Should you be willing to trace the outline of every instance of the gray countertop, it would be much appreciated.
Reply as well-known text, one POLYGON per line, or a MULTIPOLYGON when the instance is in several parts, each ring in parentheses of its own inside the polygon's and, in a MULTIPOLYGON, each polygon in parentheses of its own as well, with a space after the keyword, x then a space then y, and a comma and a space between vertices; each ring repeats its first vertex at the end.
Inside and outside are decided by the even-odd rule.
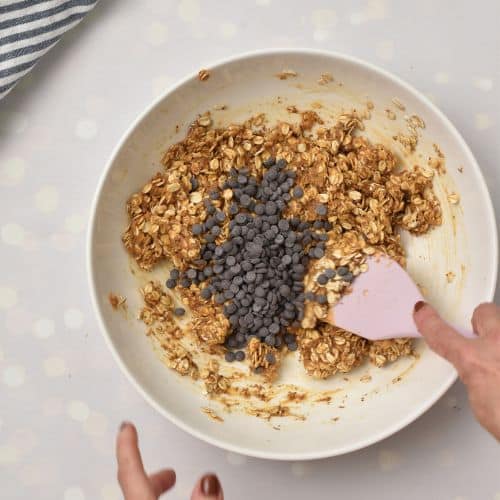
POLYGON ((0 257, 0 496, 8 500, 34 498, 41 500, 109 500, 121 498, 115 482, 114 436, 121 419, 133 420, 139 427, 146 466, 150 469, 170 465, 177 469, 178 484, 167 498, 187 499, 195 479, 207 469, 218 472, 229 499, 279 498, 298 499, 395 499, 500 500, 500 446, 474 422, 463 386, 459 382, 425 415, 396 435, 367 449, 338 458, 305 463, 270 462, 243 457, 211 447, 180 431, 147 405, 120 373, 101 336, 90 303, 85 270, 85 231, 96 182, 114 145, 137 114, 172 82, 216 60, 239 52, 268 47, 313 47, 345 52, 373 62, 402 77, 433 99, 461 131, 480 163, 500 220, 500 32, 498 28, 500 4, 495 1, 308 1, 288 0, 224 1, 102 0, 93 12, 52 50, 0 105, 0 257))

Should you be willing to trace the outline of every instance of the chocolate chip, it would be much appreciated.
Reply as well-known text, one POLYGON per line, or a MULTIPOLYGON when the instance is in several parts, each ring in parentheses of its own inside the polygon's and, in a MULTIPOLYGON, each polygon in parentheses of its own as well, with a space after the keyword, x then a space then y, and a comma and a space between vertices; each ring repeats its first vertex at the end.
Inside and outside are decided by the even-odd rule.
POLYGON ((343 276, 347 274, 349 272, 349 268, 346 266, 339 266, 336 271, 339 276, 343 276))
POLYGON ((327 303, 327 299, 326 295, 316 295, 316 300, 318 303, 323 305, 327 303))
POLYGON ((267 168, 271 167, 276 163, 276 159, 272 156, 263 161, 263 166, 267 168))
POLYGON ((240 204, 244 207, 249 207, 249 204, 250 206, 252 200, 251 199, 249 195, 245 194, 243 194, 240 198, 240 204))
POLYGON ((310 253, 313 258, 320 259, 324 256, 324 251, 321 247, 317 246, 316 247, 312 249, 310 253))
POLYGON ((317 215, 324 216, 327 214, 327 209, 326 205, 320 204, 318 204, 315 210, 317 215))
POLYGON ((193 235, 198 235, 202 234, 203 230, 203 226, 201 224, 197 223, 192 226, 192 231, 193 235))
POLYGON ((326 274, 320 274, 317 278, 317 282, 321 285, 325 285, 328 283, 329 279, 326 274))
POLYGON ((337 272, 333 269, 329 268, 324 271, 324 274, 328 277, 326 278, 331 279, 335 277, 336 273, 337 272))
POLYGON ((271 364, 274 364, 276 361, 275 355, 273 353, 269 352, 268 352, 265 357, 266 361, 271 364))

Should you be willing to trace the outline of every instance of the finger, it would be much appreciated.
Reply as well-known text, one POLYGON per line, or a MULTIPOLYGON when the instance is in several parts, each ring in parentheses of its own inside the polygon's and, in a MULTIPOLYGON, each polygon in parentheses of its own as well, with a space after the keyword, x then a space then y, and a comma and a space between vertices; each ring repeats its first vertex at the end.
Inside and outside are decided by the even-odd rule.
POLYGON ((149 476, 149 480, 155 494, 158 497, 163 493, 173 487, 176 481, 176 475, 174 470, 170 469, 165 469, 154 473, 149 476))
POLYGON ((149 490, 149 481, 144 469, 138 445, 138 438, 136 430, 132 423, 124 422, 121 426, 118 434, 116 446, 116 453, 118 464, 118 480, 123 491, 125 498, 132 500, 146 498, 149 490))
POLYGON ((473 330, 480 336, 492 335, 495 334, 500 335, 500 307, 499 307, 492 303, 482 303, 474 311, 472 318, 472 322, 473 330))
POLYGON ((458 368, 462 363, 464 350, 467 349, 469 341, 463 337, 445 322, 431 306, 423 302, 418 302, 415 307, 414 320, 419 331, 433 350, 456 366, 458 368))
POLYGON ((224 498, 222 487, 216 475, 212 474, 206 474, 196 484, 191 497, 191 500, 223 500, 224 498))

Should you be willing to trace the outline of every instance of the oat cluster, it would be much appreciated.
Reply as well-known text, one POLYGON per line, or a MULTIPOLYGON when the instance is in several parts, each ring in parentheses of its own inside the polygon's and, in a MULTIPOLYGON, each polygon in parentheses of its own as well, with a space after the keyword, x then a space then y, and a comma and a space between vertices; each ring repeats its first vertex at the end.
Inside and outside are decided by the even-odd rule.
MULTIPOLYGON (((295 185, 303 189, 300 197, 292 196, 284 215, 315 223, 318 218, 317 205, 324 205, 329 226, 324 257, 310 262, 304 281, 306 295, 326 297, 324 301, 308 300, 300 327, 290 327, 290 333, 295 335, 305 370, 313 377, 325 378, 339 372, 348 372, 366 359, 381 366, 411 352, 411 342, 405 339, 371 342, 325 323, 328 307, 350 290, 350 281, 341 277, 348 273, 353 279, 367 268, 365 261, 368 254, 385 253, 405 265, 405 254, 398 231, 402 228, 420 236, 441 223, 441 209, 432 187, 433 169, 417 167, 402 170, 394 155, 382 145, 370 143, 362 134, 362 117, 355 112, 342 115, 333 126, 327 126, 313 110, 300 113, 300 122, 268 125, 263 114, 225 128, 214 128, 209 112, 202 116, 191 126, 185 139, 171 146, 162 159, 163 169, 127 201, 129 224, 123 235, 123 243, 140 267, 147 271, 166 260, 182 272, 194 266, 201 249, 200 239, 191 233, 193 225, 204 223, 209 215, 204 201, 214 189, 222 194, 211 203, 228 218, 233 192, 225 188, 232 169, 246 167, 251 175, 261 179, 266 169, 263 164, 271 157, 284 160, 296 173, 295 185), (328 269, 345 269, 327 281, 320 278, 328 269)), ((200 295, 200 286, 193 282, 187 288, 177 287, 176 291, 191 312, 187 325, 180 329, 174 316, 170 293, 163 285, 150 283, 143 290, 145 306, 140 316, 149 327, 149 334, 159 339, 169 365, 182 374, 199 377, 200 370, 192 353, 183 341, 189 338, 197 348, 222 359, 225 353, 224 343, 232 327, 213 297, 205 299, 200 295)), ((250 367, 270 378, 276 376, 286 350, 265 345, 256 338, 246 344, 246 359, 250 367)), ((215 370, 209 370, 208 385, 214 392, 220 389, 215 370)), ((214 243, 222 245, 229 235, 228 223, 223 225, 214 243)), ((413 120, 410 125, 416 129, 422 125, 413 120)))

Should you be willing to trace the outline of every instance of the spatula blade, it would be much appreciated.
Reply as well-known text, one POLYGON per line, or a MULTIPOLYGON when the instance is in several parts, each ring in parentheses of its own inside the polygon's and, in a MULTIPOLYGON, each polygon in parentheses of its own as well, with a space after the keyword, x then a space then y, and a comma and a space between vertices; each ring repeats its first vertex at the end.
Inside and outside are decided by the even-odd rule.
POLYGON ((371 340, 407 337, 421 337, 413 320, 413 311, 415 303, 423 299, 418 288, 407 273, 397 262, 383 255, 378 255, 367 258, 368 271, 359 275, 353 283, 352 293, 345 295, 330 311, 328 322, 371 340))

